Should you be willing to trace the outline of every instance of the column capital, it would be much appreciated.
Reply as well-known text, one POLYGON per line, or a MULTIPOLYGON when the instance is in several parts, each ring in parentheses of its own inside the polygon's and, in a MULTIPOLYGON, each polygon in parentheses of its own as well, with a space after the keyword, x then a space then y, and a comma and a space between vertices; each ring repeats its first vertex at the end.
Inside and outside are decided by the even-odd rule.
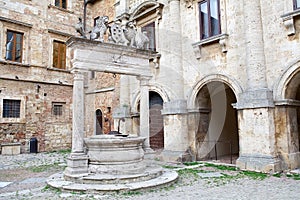
POLYGON ((137 76, 136 78, 140 81, 140 85, 143 86, 148 86, 149 84, 149 80, 152 78, 148 76, 137 76))

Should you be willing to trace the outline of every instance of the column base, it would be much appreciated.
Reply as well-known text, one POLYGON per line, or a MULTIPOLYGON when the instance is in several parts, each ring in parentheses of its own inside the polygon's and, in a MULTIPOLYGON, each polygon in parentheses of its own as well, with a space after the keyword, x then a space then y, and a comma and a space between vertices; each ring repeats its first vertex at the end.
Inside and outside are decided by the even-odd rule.
POLYGON ((185 151, 177 151, 163 150, 163 152, 161 154, 161 159, 166 162, 178 162, 182 163, 185 162, 189 162, 193 161, 193 156, 189 153, 185 151))
POLYGON ((281 162, 281 160, 277 158, 271 156, 263 155, 241 155, 237 160, 235 165, 241 169, 243 169, 253 171, 258 171, 266 173, 273 173, 282 171, 281 162))
POLYGON ((67 159, 67 167, 64 172, 65 177, 76 178, 74 177, 82 176, 88 174, 88 157, 86 154, 80 153, 71 153, 69 157, 67 159))
POLYGON ((152 149, 149 147, 143 147, 144 153, 144 158, 146 159, 150 159, 150 160, 155 158, 155 156, 156 152, 152 149))
POLYGON ((295 169, 300 168, 300 152, 297 152, 293 153, 281 153, 280 157, 282 160, 282 168, 285 170, 291 170, 295 169))

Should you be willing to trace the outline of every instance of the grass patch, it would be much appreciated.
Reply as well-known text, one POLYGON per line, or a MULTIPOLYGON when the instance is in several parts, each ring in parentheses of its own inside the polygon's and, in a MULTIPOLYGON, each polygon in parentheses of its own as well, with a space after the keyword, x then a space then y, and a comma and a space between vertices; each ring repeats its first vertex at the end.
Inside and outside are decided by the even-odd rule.
POLYGON ((29 170, 35 173, 43 172, 48 171, 55 169, 62 169, 65 167, 59 166, 59 163, 56 163, 47 165, 34 166, 30 168, 28 168, 29 170))
POLYGON ((300 174, 287 174, 286 176, 290 178, 293 178, 295 180, 300 180, 300 174))
POLYGON ((241 173, 241 174, 253 179, 258 180, 262 180, 268 177, 268 175, 264 173, 260 172, 250 171, 243 171, 239 173, 241 173))
POLYGON ((187 162, 183 163, 184 165, 189 166, 193 166, 201 164, 202 163, 196 162, 187 162))
POLYGON ((175 169, 179 167, 167 165, 163 165, 162 167, 168 169, 175 169))
POLYGON ((208 173, 209 171, 202 170, 196 169, 181 169, 177 171, 178 174, 182 176, 187 176, 192 175, 196 177, 198 177, 198 173, 208 173))
POLYGON ((279 178, 282 176, 282 173, 275 173, 271 176, 279 178))
POLYGON ((126 191, 128 192, 123 192, 122 195, 127 196, 141 195, 142 193, 139 191, 126 191))
POLYGON ((210 163, 205 163, 206 168, 207 167, 211 167, 221 170, 233 171, 237 171, 238 169, 235 167, 222 165, 218 165, 210 163))

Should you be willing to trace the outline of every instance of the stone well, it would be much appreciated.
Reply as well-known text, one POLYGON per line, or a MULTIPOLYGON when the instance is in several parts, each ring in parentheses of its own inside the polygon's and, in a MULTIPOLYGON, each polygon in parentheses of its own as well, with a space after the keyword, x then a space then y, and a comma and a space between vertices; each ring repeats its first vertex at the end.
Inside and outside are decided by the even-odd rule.
POLYGON ((90 173, 103 174, 114 174, 118 175, 125 174, 135 174, 142 173, 145 169, 145 165, 143 161, 144 153, 142 146, 145 138, 132 136, 126 137, 111 135, 97 135, 89 138, 85 138, 84 142, 87 148, 87 154, 89 158, 89 166, 88 168, 90 173))
POLYGON ((125 137, 113 135, 98 135, 83 139, 87 150, 86 154, 82 155, 82 159, 80 161, 72 159, 72 153, 68 159, 68 166, 63 173, 56 174, 50 177, 47 182, 50 186, 64 190, 77 191, 107 192, 112 191, 147 189, 172 183, 177 179, 178 175, 176 172, 165 169, 158 165, 152 160, 144 160, 144 154, 143 145, 145 138, 142 137, 132 136, 125 137), (82 170, 78 170, 75 168, 82 168, 82 170), (73 168, 74 170, 69 170, 73 168))

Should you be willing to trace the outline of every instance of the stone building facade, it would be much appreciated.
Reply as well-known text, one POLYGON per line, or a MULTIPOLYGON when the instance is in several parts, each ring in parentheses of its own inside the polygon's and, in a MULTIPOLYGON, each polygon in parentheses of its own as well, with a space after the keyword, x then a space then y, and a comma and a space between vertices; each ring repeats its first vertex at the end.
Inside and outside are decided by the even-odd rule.
MULTIPOLYGON (((49 0, 45 1, 33 0, 0 0, 0 66, 1 70, 0 77, 0 144, 15 143, 21 143, 21 153, 30 151, 30 138, 36 138, 38 142, 38 152, 71 148, 72 116, 72 98, 73 76, 70 72, 71 67, 68 51, 65 44, 68 38, 78 35, 74 27, 78 22, 78 17, 84 18, 84 0, 49 0)), ((119 98, 112 98, 118 78, 110 74, 90 72, 86 74, 87 80, 93 81, 93 90, 88 90, 87 100, 93 105, 93 123, 96 127, 96 109, 102 123, 97 130, 100 133, 109 131, 109 123, 105 122, 105 116, 110 122, 113 104, 117 102, 119 98), (108 89, 97 88, 96 78, 100 83, 103 79, 108 89)), ((112 18, 114 17, 113 1, 89 1, 86 5, 86 30, 91 31, 95 18, 105 14, 112 18)))
MULTIPOLYGON (((158 53, 151 60, 152 77, 147 84, 149 88, 150 124, 150 146, 154 149, 163 149, 162 158, 166 160, 198 160, 233 155, 237 156, 237 167, 268 172, 300 167, 300 74, 299 59, 300 2, 296 0, 272 1, 264 5, 262 0, 242 1, 216 0, 162 0, 152 1, 136 0, 102 1, 90 0, 86 7, 87 30, 91 30, 96 16, 107 15, 111 20, 120 19, 123 24, 133 20, 137 27, 148 34, 150 49, 158 53)), ((66 62, 65 69, 58 69, 52 65, 58 62, 53 49, 59 47, 71 36, 75 35, 74 26, 78 21, 78 16, 83 17, 83 1, 67 0, 30 1, 22 0, 0 1, 0 42, 1 65, 0 84, 0 142, 22 142, 23 151, 28 151, 28 142, 31 137, 38 137, 40 151, 69 147, 71 142, 72 110, 72 75, 70 71, 70 52, 66 51, 66 62), (8 32, 17 37, 22 37, 22 57, 9 47, 8 32), (13 112, 14 117, 8 117, 12 111, 5 111, 4 107, 11 107, 15 104, 21 112, 13 112)), ((90 71, 85 74, 85 104, 85 135, 106 133, 116 128, 118 121, 116 111, 122 111, 125 122, 120 123, 120 132, 140 135, 140 81, 130 76, 90 71)))
MULTIPOLYGON (((150 93, 150 105, 161 106, 160 121, 156 111, 150 118, 150 146, 155 147, 159 143, 159 148, 163 148, 162 157, 166 160, 204 159, 218 157, 234 154, 238 157, 236 164, 241 168, 264 171, 279 171, 283 169, 292 169, 300 167, 300 154, 299 150, 300 132, 300 104, 299 30, 300 2, 291 0, 277 1, 270 1, 267 5, 260 0, 247 1, 209 0, 190 1, 168 0, 148 1, 138 0, 126 1, 121 0, 116 3, 116 17, 125 21, 135 21, 138 27, 152 34, 151 38, 150 47, 158 52, 157 57, 153 59, 155 63, 151 68, 153 75, 149 82, 150 93)), ((140 94, 138 80, 125 76, 120 77, 120 103, 128 110, 125 125, 122 130, 138 134, 139 123, 138 119, 140 94)))

